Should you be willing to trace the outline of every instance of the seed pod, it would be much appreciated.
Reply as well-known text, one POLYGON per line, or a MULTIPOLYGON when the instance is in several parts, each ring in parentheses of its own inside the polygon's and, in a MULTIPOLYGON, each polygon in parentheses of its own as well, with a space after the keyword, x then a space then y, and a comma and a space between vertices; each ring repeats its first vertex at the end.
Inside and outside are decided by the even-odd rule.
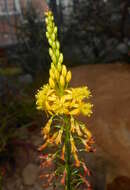
POLYGON ((62 63, 63 61, 63 54, 61 52, 59 58, 59 63, 62 63))
POLYGON ((65 65, 63 65, 62 68, 62 75, 65 77, 67 73, 67 70, 65 65))
POLYGON ((65 85, 65 81, 63 75, 61 75, 60 78, 60 83, 61 87, 64 87, 65 85))
POLYGON ((54 54, 52 48, 49 48, 49 54, 52 58, 54 54))
POLYGON ((59 41, 56 41, 56 45, 57 49, 60 49, 60 45, 59 41))
POLYGON ((71 76, 71 71, 68 71, 66 77, 66 82, 69 83, 71 79, 72 75, 71 76))
POLYGON ((53 79, 51 78, 49 78, 49 84, 51 88, 54 88, 55 87, 55 83, 53 79))

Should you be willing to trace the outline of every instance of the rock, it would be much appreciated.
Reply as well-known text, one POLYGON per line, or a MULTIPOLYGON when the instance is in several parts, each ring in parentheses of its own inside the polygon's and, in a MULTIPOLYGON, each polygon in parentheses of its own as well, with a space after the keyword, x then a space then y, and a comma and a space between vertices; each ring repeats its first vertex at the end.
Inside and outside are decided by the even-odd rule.
POLYGON ((23 181, 24 185, 31 185, 35 184, 38 177, 39 169, 36 165, 32 164, 28 164, 23 170, 22 175, 23 177, 23 181))
POLYGON ((33 79, 31 75, 30 74, 27 74, 19 76, 19 81, 20 83, 29 84, 33 82, 33 79))

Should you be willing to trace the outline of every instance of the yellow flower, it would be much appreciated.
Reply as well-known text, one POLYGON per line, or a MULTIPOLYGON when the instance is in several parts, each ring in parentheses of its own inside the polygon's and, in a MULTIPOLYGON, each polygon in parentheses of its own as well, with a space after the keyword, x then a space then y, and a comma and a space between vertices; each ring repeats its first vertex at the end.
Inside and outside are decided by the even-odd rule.
POLYGON ((48 85, 45 85, 39 90, 38 91, 35 97, 36 97, 36 101, 37 109, 42 110, 46 110, 46 105, 45 104, 47 100, 48 96, 54 92, 54 90, 50 88, 51 87, 47 84, 48 85))

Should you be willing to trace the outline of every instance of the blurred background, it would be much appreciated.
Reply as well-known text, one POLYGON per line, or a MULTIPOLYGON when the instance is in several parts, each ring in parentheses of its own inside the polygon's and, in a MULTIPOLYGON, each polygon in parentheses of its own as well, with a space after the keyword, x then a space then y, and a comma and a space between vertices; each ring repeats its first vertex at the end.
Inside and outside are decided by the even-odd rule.
MULTIPOLYGON (((118 188, 118 190, 130 190, 130 167, 129 163, 130 155, 130 121, 129 117, 130 113, 130 64, 130 0, 46 0, 47 3, 54 14, 56 23, 58 25, 59 39, 61 43, 62 52, 64 53, 64 62, 72 71, 73 77, 72 82, 72 86, 87 85, 91 89, 93 96, 92 101, 94 105, 94 113, 91 119, 83 118, 86 123, 89 123, 90 129, 95 137, 97 152, 86 156, 86 160, 93 174, 91 181, 95 190, 114 190, 118 188)), ((1 190, 12 190, 15 188, 21 190, 42 190, 41 182, 38 177, 39 173, 39 164, 37 148, 42 142, 40 135, 41 126, 46 122, 46 114, 37 112, 35 104, 35 95, 38 88, 48 81, 48 72, 50 65, 50 59, 48 53, 48 44, 45 35, 45 26, 44 19, 45 1, 41 0, 0 0, 0 182, 1 190)))

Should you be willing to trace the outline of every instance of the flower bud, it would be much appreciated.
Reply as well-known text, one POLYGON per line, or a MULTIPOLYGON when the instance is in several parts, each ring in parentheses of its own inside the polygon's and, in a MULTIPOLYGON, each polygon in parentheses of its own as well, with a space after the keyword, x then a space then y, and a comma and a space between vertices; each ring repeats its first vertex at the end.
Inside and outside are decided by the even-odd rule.
POLYGON ((50 17, 51 21, 55 20, 54 19, 54 16, 53 15, 50 17))
POLYGON ((45 19, 46 24, 48 24, 48 18, 45 19))
POLYGON ((59 58, 60 53, 58 49, 56 49, 56 57, 59 58))
POLYGON ((53 41, 52 46, 55 50, 56 48, 56 43, 54 42, 53 41))
POLYGON ((71 79, 72 75, 71 76, 71 71, 68 71, 66 77, 66 82, 69 83, 71 79))
POLYGON ((54 64, 56 64, 57 60, 55 55, 53 53, 52 60, 54 64))
POLYGON ((53 62, 51 64, 51 68, 54 73, 55 70, 55 66, 53 62))
POLYGON ((57 34, 57 30, 58 30, 56 26, 54 28, 54 33, 57 34))
POLYGON ((62 63, 63 61, 63 54, 61 52, 59 58, 59 63, 62 63))
POLYGON ((58 71, 61 72, 62 66, 60 65, 62 64, 58 62, 57 67, 58 71))
POLYGON ((49 70, 50 78, 54 79, 54 73, 53 69, 51 69, 49 70))
POLYGON ((51 39, 50 40, 50 37, 48 41, 50 46, 52 46, 52 42, 53 43, 51 39))
POLYGON ((55 87, 55 83, 53 79, 50 77, 49 80, 49 84, 51 88, 54 88, 55 87))
POLYGON ((58 81, 59 79, 59 75, 60 77, 58 70, 55 70, 55 77, 58 81))
POLYGON ((65 65, 63 65, 62 68, 62 75, 65 77, 67 73, 67 70, 65 65))
POLYGON ((55 34, 53 32, 51 36, 52 41, 55 41, 55 34))
POLYGON ((50 26, 47 26, 47 30, 49 34, 50 33, 51 35, 52 29, 50 26))
POLYGON ((56 45, 57 49, 60 49, 60 45, 59 41, 56 41, 56 45))
POLYGON ((49 38, 49 34, 50 33, 46 32, 46 37, 49 38))
POLYGON ((49 48, 49 54, 52 58, 54 54, 52 48, 49 48))
POLYGON ((61 87, 64 87, 65 85, 65 81, 63 75, 61 75, 60 78, 60 83, 61 87))

